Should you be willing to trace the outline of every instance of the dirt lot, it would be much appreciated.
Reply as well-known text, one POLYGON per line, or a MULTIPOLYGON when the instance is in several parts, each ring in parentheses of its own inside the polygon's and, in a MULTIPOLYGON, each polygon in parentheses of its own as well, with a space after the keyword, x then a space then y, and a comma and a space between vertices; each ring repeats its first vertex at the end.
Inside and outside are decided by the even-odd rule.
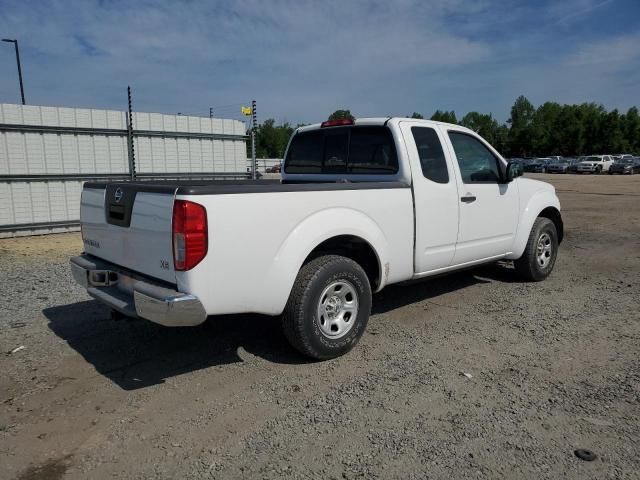
POLYGON ((0 241, 0 477, 26 479, 90 478, 350 478, 412 479, 435 478, 640 478, 640 177, 543 176, 558 187, 567 231, 553 275, 545 282, 526 285, 515 280, 509 265, 495 265, 409 286, 391 286, 374 298, 373 314, 362 342, 351 354, 331 362, 309 363, 289 348, 274 318, 255 316, 212 318, 200 328, 166 329, 144 321, 112 321, 108 311, 71 282, 66 259, 82 249, 78 234, 0 241), (592 449, 599 457, 589 463, 573 456, 576 448, 592 449))

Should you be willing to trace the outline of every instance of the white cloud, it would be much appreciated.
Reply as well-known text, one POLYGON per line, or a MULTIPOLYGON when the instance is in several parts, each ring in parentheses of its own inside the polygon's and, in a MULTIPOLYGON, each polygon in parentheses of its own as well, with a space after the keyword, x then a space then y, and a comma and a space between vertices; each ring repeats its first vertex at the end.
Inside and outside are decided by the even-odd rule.
MULTIPOLYGON (((125 108, 127 84, 134 87, 134 107, 140 110, 207 113, 209 106, 235 104, 219 108, 218 115, 239 115, 237 103, 258 99, 260 117, 272 116, 293 121, 314 121, 339 107, 348 107, 361 114, 405 114, 415 110, 428 114, 437 108, 455 109, 460 113, 473 109, 505 114, 517 94, 542 91, 562 102, 566 91, 594 92, 590 86, 605 87, 611 93, 621 81, 601 74, 596 81, 582 74, 598 58, 615 59, 620 68, 633 53, 630 39, 608 46, 592 44, 576 52, 574 44, 564 40, 571 24, 607 10, 600 0, 566 0, 543 8, 526 1, 500 2, 496 0, 362 0, 184 1, 97 1, 0 2, 0 32, 20 39, 28 102, 44 104, 125 108), (577 79, 583 83, 573 90, 566 87, 577 79)), ((0 67, 0 102, 17 100, 15 71, 0 67)), ((13 57, 9 48, 1 48, 0 65, 12 65, 13 57)), ((590 100, 607 102, 610 97, 602 96, 590 100)))
POLYGON ((574 54, 569 59, 568 64, 572 66, 586 66, 605 65, 611 68, 625 68, 629 66, 634 62, 640 60, 640 33, 638 33, 608 38, 589 43, 574 54))
POLYGON ((552 3, 548 11, 548 13, 552 20, 557 25, 567 25, 584 17, 596 10, 609 4, 614 0, 564 0, 552 3))

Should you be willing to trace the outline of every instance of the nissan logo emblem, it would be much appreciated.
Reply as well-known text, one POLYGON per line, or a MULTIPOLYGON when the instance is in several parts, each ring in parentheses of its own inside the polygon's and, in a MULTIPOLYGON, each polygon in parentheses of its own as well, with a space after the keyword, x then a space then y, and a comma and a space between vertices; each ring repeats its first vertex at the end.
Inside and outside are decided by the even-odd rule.
POLYGON ((123 196, 124 198, 124 193, 122 189, 121 188, 117 188, 114 193, 114 198, 117 204, 118 203, 122 200, 123 196))

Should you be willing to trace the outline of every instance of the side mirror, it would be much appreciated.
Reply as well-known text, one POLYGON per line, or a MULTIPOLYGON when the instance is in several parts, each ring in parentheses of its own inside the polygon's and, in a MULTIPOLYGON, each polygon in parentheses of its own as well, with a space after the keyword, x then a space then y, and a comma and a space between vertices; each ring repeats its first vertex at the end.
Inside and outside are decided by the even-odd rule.
POLYGON ((506 168, 506 182, 508 183, 514 180, 514 179, 523 175, 523 167, 520 161, 509 161, 506 168))

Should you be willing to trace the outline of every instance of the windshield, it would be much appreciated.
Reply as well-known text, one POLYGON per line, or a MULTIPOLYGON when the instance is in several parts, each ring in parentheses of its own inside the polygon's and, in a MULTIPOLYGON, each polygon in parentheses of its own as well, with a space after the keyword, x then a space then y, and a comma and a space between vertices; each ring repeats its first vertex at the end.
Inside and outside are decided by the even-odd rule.
POLYGON ((589 156, 584 159, 584 161, 593 162, 598 162, 602 160, 598 157, 593 156, 589 156))

